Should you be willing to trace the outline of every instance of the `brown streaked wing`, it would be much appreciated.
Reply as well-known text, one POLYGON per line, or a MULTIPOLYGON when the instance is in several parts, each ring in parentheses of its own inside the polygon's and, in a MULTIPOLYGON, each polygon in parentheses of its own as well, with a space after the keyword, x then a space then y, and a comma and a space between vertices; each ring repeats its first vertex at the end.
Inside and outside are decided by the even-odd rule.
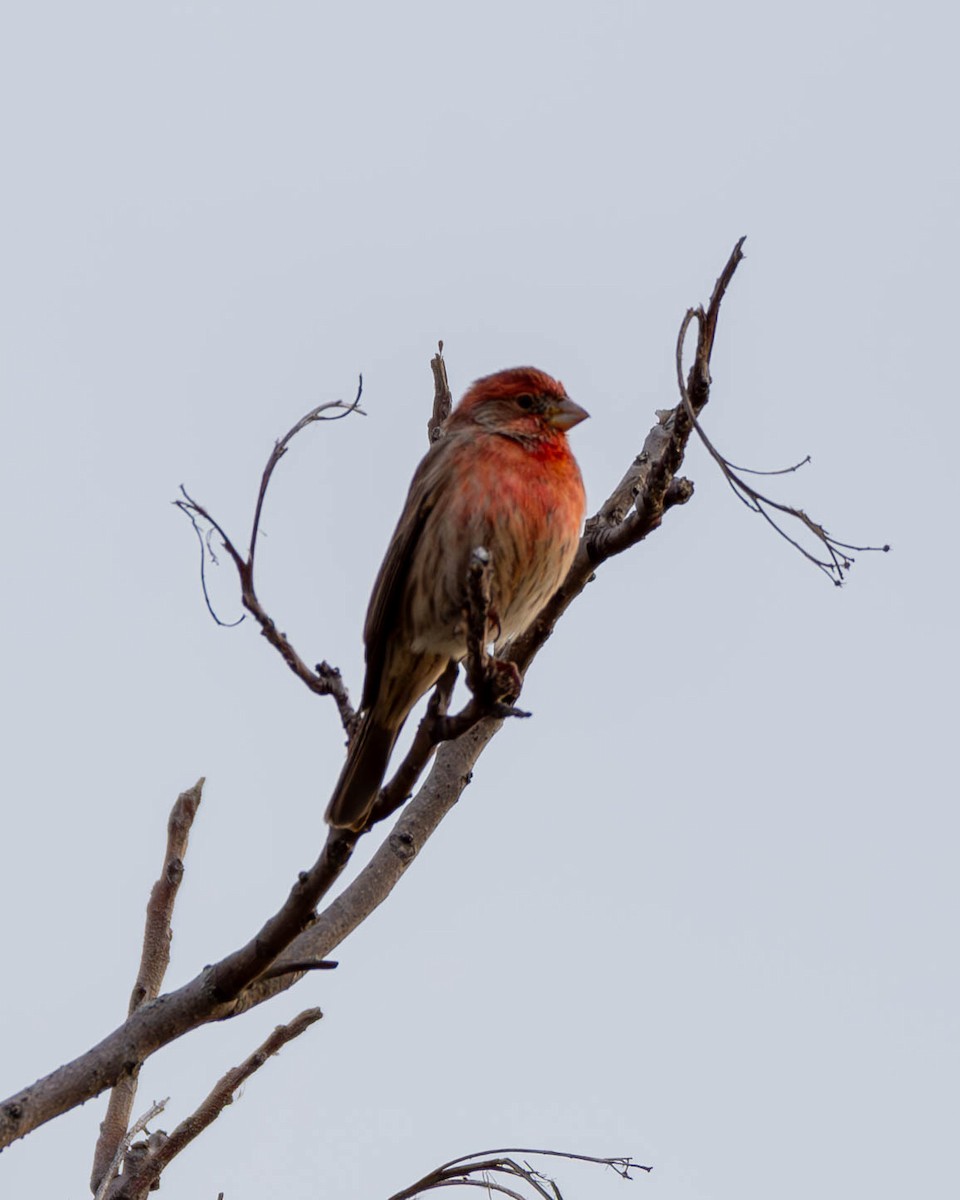
POLYGON ((404 507, 376 579, 368 608, 364 629, 366 668, 361 708, 367 711, 378 695, 389 637, 398 630, 407 573, 428 516, 443 496, 450 473, 445 464, 459 439, 455 434, 449 434, 433 444, 420 463, 413 477, 404 507))

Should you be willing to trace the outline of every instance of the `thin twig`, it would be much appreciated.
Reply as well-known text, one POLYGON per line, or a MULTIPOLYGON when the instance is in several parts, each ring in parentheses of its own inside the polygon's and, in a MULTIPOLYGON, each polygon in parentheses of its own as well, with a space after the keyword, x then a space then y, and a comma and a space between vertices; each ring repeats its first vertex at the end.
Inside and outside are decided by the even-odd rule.
POLYGON ((778 502, 761 493, 741 477, 741 471, 759 475, 775 475, 791 473, 810 461, 809 455, 800 462, 784 470, 764 472, 735 467, 715 446, 704 430, 692 405, 689 386, 685 381, 683 367, 683 349, 690 323, 697 320, 702 340, 707 319, 701 309, 689 309, 681 325, 676 348, 676 371, 681 400, 689 420, 708 452, 717 464, 734 494, 750 510, 761 515, 777 533, 826 575, 837 587, 842 585, 845 571, 849 570, 854 561, 853 556, 842 551, 889 551, 889 546, 853 546, 832 538, 821 525, 813 520, 801 509, 778 502), (828 558, 820 558, 789 533, 771 514, 771 510, 795 520, 826 548, 828 558))
POLYGON ((360 373, 357 391, 354 401, 349 405, 342 401, 326 402, 315 407, 306 414, 282 437, 276 443, 262 475, 252 524, 247 562, 248 568, 252 576, 262 510, 268 486, 274 470, 280 459, 287 451, 290 441, 308 425, 321 421, 342 419, 352 413, 367 414, 359 407, 363 389, 363 377, 360 373), (324 415, 334 409, 340 410, 332 416, 324 415))
POLYGON ((293 973, 303 974, 311 971, 336 969, 339 965, 338 961, 325 959, 307 959, 288 962, 269 968, 258 977, 261 981, 293 973))
POLYGON ((195 515, 195 510, 181 485, 180 490, 189 502, 175 501, 175 506, 179 507, 188 517, 198 538, 201 552, 200 565, 201 584, 204 600, 209 613, 217 625, 227 628, 232 628, 242 623, 246 618, 246 614, 241 613, 237 620, 231 622, 222 620, 214 609, 209 593, 206 575, 206 562, 208 555, 213 563, 217 565, 217 559, 209 541, 209 537, 205 538, 195 515))
POLYGON ((610 1167, 624 1178, 629 1178, 628 1170, 641 1170, 648 1173, 654 1168, 635 1162, 631 1156, 593 1156, 567 1151, 509 1147, 485 1150, 456 1158, 442 1165, 445 1168, 477 1158, 508 1155, 533 1155, 545 1157, 554 1157, 610 1167))
MULTIPOLYGON (((169 816, 163 867, 148 900, 140 966, 128 1007, 128 1016, 133 1014, 140 1006, 159 995, 170 957, 173 910, 184 871, 183 862, 187 850, 190 831, 201 801, 204 782, 202 777, 194 786, 178 796, 169 816)), ((128 1136, 127 1127, 137 1091, 140 1062, 127 1063, 127 1070, 112 1090, 95 1149, 91 1178, 91 1191, 98 1192, 104 1180, 115 1172, 119 1150, 128 1136)))
POLYGON ((729 469, 739 472, 760 476, 777 476, 790 474, 799 471, 802 467, 811 463, 812 459, 809 453, 800 461, 788 467, 774 470, 761 470, 738 466, 728 462, 729 469))

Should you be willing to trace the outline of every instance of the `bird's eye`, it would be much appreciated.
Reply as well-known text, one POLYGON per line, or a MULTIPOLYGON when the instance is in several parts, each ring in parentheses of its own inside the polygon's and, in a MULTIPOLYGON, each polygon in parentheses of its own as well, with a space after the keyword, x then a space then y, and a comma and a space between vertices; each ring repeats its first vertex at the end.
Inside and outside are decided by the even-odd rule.
POLYGON ((521 394, 516 397, 516 402, 521 409, 530 410, 534 407, 534 397, 529 394, 521 394))

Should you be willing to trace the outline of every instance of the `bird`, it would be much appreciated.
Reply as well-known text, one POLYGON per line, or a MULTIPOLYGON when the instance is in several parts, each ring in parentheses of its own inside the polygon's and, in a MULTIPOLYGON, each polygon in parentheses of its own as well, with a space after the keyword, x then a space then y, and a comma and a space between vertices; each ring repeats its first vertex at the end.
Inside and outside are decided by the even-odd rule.
POLYGON ((472 551, 483 546, 492 557, 491 608, 498 650, 530 626, 565 578, 577 551, 585 508, 584 485, 565 433, 590 415, 570 398, 560 382, 534 367, 515 367, 475 380, 444 423, 441 437, 433 443, 415 471, 406 500, 372 590, 364 628, 366 670, 357 726, 325 816, 330 827, 358 832, 364 830, 383 781, 396 740, 413 706, 439 679, 451 661, 458 662, 466 655, 466 585, 472 551))

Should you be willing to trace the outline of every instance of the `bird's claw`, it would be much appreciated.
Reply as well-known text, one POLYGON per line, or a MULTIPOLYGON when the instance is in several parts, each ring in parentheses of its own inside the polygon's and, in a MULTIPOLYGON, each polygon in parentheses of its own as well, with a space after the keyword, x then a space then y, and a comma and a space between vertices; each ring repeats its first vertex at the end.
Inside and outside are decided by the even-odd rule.
POLYGON ((509 706, 519 696, 522 684, 522 677, 516 664, 511 661, 489 658, 484 665, 475 693, 478 700, 486 706, 495 709, 504 705, 509 706))

